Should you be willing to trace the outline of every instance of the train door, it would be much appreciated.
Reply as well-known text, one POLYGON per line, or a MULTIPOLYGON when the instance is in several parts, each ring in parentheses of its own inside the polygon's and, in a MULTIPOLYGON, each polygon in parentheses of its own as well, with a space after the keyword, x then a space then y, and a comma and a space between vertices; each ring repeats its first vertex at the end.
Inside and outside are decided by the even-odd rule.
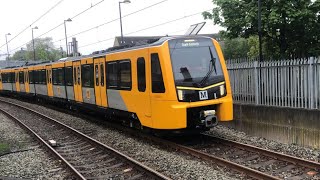
POLYGON ((94 79, 95 89, 96 105, 100 106, 107 107, 106 85, 105 80, 105 58, 103 57, 98 58, 94 59, 94 79))
POLYGON ((49 97, 53 97, 53 92, 52 77, 52 67, 51 65, 47 65, 46 68, 46 77, 48 94, 49 97))
POLYGON ((15 69, 14 71, 15 75, 15 82, 14 89, 16 92, 20 92, 19 76, 19 70, 15 69))
POLYGON ((73 71, 74 89, 74 93, 75 101, 79 102, 83 102, 82 94, 81 81, 81 63, 80 61, 77 61, 73 62, 73 71))
POLYGON ((26 93, 30 93, 29 78, 29 72, 27 68, 25 69, 24 70, 24 77, 25 87, 25 91, 26 93))
POLYGON ((146 124, 151 125, 151 106, 150 97, 151 93, 150 78, 149 74, 151 74, 150 69, 150 60, 148 55, 148 51, 143 51, 139 52, 139 57, 137 57, 136 72, 137 70, 137 82, 138 90, 137 97, 139 100, 139 112, 144 112, 144 116, 147 120, 146 124))

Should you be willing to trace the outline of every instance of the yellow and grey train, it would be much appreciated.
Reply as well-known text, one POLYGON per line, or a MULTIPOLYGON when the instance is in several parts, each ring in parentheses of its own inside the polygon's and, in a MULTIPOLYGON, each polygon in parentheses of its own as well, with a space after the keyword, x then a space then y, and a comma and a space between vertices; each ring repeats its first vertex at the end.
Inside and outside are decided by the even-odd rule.
POLYGON ((120 119, 130 126, 145 129, 180 132, 187 130, 207 130, 217 125, 218 121, 231 121, 233 117, 233 106, 231 88, 228 74, 221 48, 217 41, 208 37, 196 36, 183 36, 179 37, 164 37, 153 43, 141 46, 136 46, 120 49, 112 48, 100 53, 85 56, 68 58, 54 62, 0 69, 0 93, 28 96, 51 102, 61 102, 70 106, 104 113, 106 117, 113 117, 113 119, 120 119))

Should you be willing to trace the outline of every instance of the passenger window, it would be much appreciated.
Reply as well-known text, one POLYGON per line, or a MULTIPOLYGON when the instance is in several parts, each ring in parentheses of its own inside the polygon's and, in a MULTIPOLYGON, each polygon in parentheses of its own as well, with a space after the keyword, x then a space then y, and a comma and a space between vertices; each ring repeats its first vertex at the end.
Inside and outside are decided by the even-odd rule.
POLYGON ((80 84, 81 76, 81 72, 80 67, 79 65, 77 68, 77 82, 79 86, 80 84))
POLYGON ((47 74, 46 77, 47 77, 46 81, 47 79, 47 83, 49 83, 49 70, 46 70, 47 74))
POLYGON ((15 82, 18 82, 19 80, 18 73, 16 71, 15 76, 15 82))
POLYGON ((51 85, 52 81, 52 72, 51 74, 52 70, 49 70, 49 82, 51 85))
POLYGON ((131 89, 132 85, 131 76, 131 62, 129 61, 120 61, 120 88, 123 89, 131 89))
POLYGON ((95 76, 96 86, 99 86, 99 69, 98 65, 95 65, 95 76))
POLYGON ((58 69, 52 69, 52 76, 53 80, 51 81, 53 81, 53 85, 58 85, 58 69))
POLYGON ((107 87, 110 88, 117 88, 118 86, 118 66, 117 62, 111 62, 107 64, 107 87))
POLYGON ((138 58, 137 63, 137 75, 138 85, 138 89, 140 92, 144 92, 146 88, 146 77, 145 73, 146 75, 145 66, 145 59, 143 57, 139 57, 141 58, 138 58))
POLYGON ((151 74, 152 84, 152 92, 155 93, 164 93, 165 91, 165 89, 163 79, 160 63, 158 53, 155 53, 151 54, 151 68, 152 76, 151 74))
POLYGON ((73 84, 73 79, 72 74, 73 76, 73 70, 72 72, 73 68, 71 67, 66 67, 65 70, 65 75, 66 85, 68 86, 72 86, 73 84))
POLYGON ((100 81, 101 86, 104 86, 104 64, 100 64, 100 68, 101 78, 101 83, 100 81))
POLYGON ((76 67, 74 67, 74 84, 76 85, 77 80, 76 75, 76 67))
POLYGON ((24 72, 19 72, 19 82, 20 84, 24 84, 24 72))
POLYGON ((34 80, 33 75, 34 71, 30 71, 30 73, 28 73, 29 77, 28 76, 29 80, 29 83, 32 84, 34 83, 34 80))
POLYGON ((94 79, 93 64, 85 64, 87 65, 82 65, 81 68, 82 69, 81 72, 82 83, 82 87, 86 87, 93 88, 94 86, 94 79))

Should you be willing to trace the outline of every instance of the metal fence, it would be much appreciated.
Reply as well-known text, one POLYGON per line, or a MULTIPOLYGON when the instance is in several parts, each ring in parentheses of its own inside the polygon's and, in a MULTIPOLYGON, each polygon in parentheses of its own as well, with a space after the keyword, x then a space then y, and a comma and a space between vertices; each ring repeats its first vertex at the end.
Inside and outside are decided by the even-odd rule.
POLYGON ((320 58, 308 58, 308 59, 273 61, 260 62, 247 60, 228 60, 227 65, 229 72, 233 94, 234 101, 240 103, 274 106, 299 108, 314 109, 320 109, 320 58))

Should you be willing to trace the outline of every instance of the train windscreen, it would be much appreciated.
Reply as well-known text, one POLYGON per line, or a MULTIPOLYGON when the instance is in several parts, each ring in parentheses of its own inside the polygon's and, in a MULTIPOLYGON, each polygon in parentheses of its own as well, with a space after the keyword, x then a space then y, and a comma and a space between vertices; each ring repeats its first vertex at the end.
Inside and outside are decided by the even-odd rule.
POLYGON ((215 48, 213 45, 212 40, 208 38, 202 38, 198 39, 180 39, 170 40, 169 42, 171 59, 176 86, 199 87, 203 87, 224 81, 224 78, 222 70, 220 61, 215 48))

